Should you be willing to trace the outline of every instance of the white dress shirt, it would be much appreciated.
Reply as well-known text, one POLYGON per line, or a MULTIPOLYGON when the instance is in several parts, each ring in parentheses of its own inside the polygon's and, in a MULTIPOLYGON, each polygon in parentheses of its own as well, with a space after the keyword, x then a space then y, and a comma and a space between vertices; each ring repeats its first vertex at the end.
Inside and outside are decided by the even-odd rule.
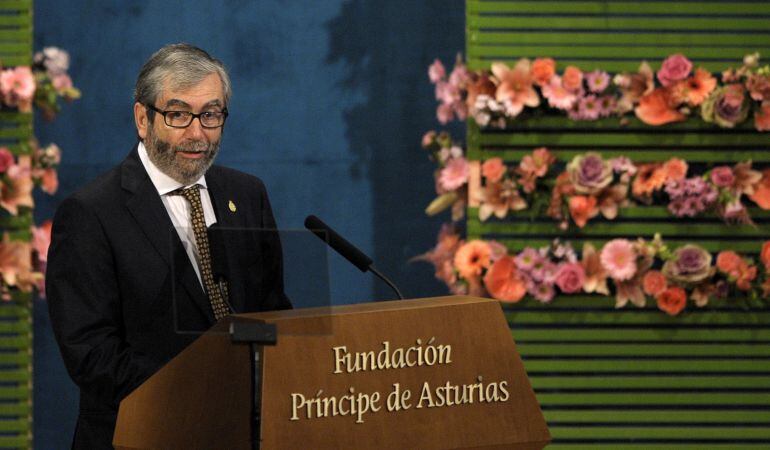
POLYGON ((208 228, 217 221, 207 186, 204 174, 196 182, 186 186, 173 179, 164 173, 150 160, 143 142, 139 142, 138 151, 140 159, 160 197, 192 263, 194 269, 202 286, 199 264, 199 254, 191 224, 189 201, 183 196, 171 192, 198 184, 206 224, 208 228))

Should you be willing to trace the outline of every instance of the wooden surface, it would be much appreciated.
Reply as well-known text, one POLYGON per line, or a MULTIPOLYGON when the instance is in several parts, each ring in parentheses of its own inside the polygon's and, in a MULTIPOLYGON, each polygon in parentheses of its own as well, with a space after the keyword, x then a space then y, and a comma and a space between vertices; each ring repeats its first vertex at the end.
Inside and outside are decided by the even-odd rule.
MULTIPOLYGON (((264 375, 262 439, 264 448, 389 448, 441 449, 446 448, 485 448, 502 445, 506 448, 542 448, 550 439, 499 305, 492 301, 467 297, 451 297, 397 302, 385 302, 334 308, 329 335, 304 336, 299 334, 282 334, 277 347, 266 348, 264 358, 264 375), (323 389, 322 396, 346 394, 352 386, 357 393, 380 392, 384 401, 395 383, 412 391, 414 404, 410 410, 392 411, 383 410, 362 416, 363 423, 356 423, 356 417, 344 416, 291 420, 291 393, 300 393, 310 398, 323 389), (424 343, 435 337, 434 345, 452 345, 452 364, 357 372, 350 374, 335 374, 333 347, 345 345, 350 352, 381 350, 383 341, 389 341, 391 349, 413 346, 419 337, 424 343), (480 375, 485 382, 507 380, 512 399, 503 403, 478 403, 431 408, 415 408, 423 383, 428 382, 432 386, 475 383, 480 375)), ((303 322, 323 320, 323 316, 297 312, 296 316, 275 320, 280 330, 291 332, 303 327, 303 322)))
MULTIPOLYGON (((313 309, 241 315, 240 320, 263 320, 277 324, 279 332, 278 346, 263 349, 262 449, 453 449, 458 448, 539 450, 551 439, 498 302, 468 297, 444 297, 313 309), (335 374, 333 347, 345 345, 350 352, 382 350, 382 341, 389 341, 391 350, 413 346, 421 338, 425 348, 432 337, 434 346, 444 345, 452 348, 451 363, 335 374), (380 410, 362 415, 362 423, 356 423, 357 415, 292 419, 292 393, 300 393, 311 399, 321 390, 324 396, 348 394, 351 387, 358 393, 381 392, 380 410), (480 375, 485 385, 506 381, 509 400, 428 408, 416 408, 424 382, 433 387, 477 383, 480 375), (412 391, 412 409, 388 412, 386 399, 395 382, 412 391)), ((250 375, 248 347, 230 343, 222 325, 216 330, 201 337, 122 402, 114 442, 118 449, 249 449, 250 375)))
POLYGON ((135 449, 179 450, 212 449, 250 449, 251 372, 248 346, 241 344, 233 345, 225 331, 224 324, 219 324, 211 333, 202 336, 121 402, 113 444, 118 448, 135 449))

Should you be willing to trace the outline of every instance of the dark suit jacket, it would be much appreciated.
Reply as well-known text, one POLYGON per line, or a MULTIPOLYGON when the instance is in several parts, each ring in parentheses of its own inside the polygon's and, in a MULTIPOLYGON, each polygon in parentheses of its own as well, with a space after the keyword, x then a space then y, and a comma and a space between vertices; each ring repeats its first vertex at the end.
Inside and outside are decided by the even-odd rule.
MULTIPOLYGON (((80 411, 72 448, 93 449, 110 448, 119 401, 193 341, 197 334, 178 331, 203 332, 215 323, 211 307, 163 204, 134 149, 122 163, 64 201, 56 211, 48 260, 46 287, 52 324, 67 370, 80 389, 80 411)), ((259 179, 237 171, 213 165, 205 176, 217 219, 217 226, 230 230, 222 234, 232 308, 238 313, 291 308, 283 290, 281 252, 277 233, 255 232, 246 229, 276 229, 264 186, 259 179)))

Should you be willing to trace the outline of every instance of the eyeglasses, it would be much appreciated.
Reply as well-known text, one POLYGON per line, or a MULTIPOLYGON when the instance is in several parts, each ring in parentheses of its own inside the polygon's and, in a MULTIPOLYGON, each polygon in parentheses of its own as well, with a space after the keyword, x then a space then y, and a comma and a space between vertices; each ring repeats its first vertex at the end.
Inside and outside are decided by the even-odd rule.
POLYGON ((197 114, 187 111, 161 110, 149 104, 144 105, 149 109, 162 115, 167 126, 175 128, 186 128, 192 123, 193 119, 198 118, 202 127, 210 129, 218 128, 223 126, 228 115, 228 112, 226 108, 221 111, 205 111, 197 114))

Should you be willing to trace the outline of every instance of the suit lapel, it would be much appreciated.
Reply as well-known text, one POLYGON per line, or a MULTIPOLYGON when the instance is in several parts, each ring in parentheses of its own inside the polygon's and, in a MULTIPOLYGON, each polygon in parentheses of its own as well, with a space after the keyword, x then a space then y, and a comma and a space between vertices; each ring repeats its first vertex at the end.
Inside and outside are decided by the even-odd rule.
POLYGON ((121 165, 123 188, 131 193, 126 202, 126 206, 147 238, 166 263, 173 271, 174 281, 172 294, 175 298, 179 298, 175 291, 177 285, 182 285, 194 302, 205 316, 213 323, 214 318, 210 303, 201 286, 191 262, 160 198, 157 191, 143 167, 136 148, 121 165))

